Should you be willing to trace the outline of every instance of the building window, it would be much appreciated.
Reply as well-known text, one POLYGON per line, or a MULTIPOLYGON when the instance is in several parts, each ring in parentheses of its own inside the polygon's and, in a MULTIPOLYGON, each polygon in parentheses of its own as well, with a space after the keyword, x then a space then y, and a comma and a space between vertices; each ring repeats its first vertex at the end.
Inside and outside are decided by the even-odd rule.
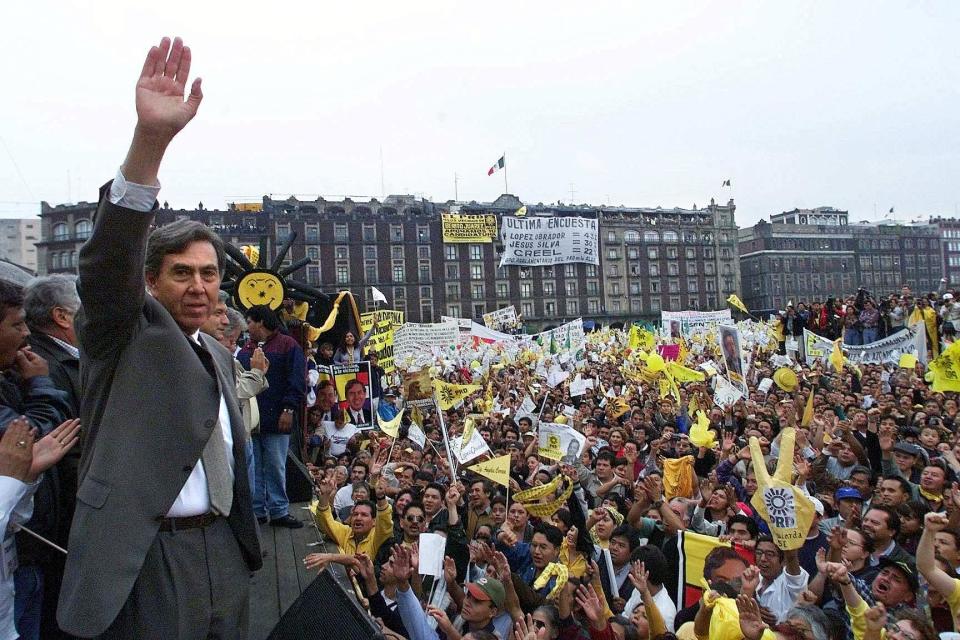
POLYGON ((654 247, 650 247, 647 251, 647 256, 649 260, 658 260, 658 249, 654 247))
MULTIPOLYGON (((52 230, 53 234, 53 240, 65 240, 69 238, 69 233, 67 224, 62 223, 54 225, 52 230)), ((59 258, 57 261, 59 262, 59 258)))
POLYGON ((392 268, 393 272, 393 281, 399 283, 405 282, 405 270, 403 264, 394 264, 392 268))
POLYGON ((482 260, 483 258, 482 246, 477 244, 469 244, 469 260, 482 260))
POLYGON ((458 301, 460 298, 460 283, 446 283, 446 298, 449 300, 458 301))
POLYGON ((474 283, 471 287, 471 295, 474 300, 479 300, 485 298, 485 289, 484 284, 480 283, 474 283))
POLYGON ((650 289, 651 293, 661 293, 660 280, 652 280, 648 283, 650 284, 650 289))
POLYGON ((404 246, 391 246, 391 258, 395 260, 402 260, 404 257, 404 246))
POLYGON ((430 242, 430 230, 428 225, 417 225, 418 242, 430 242))
POLYGON ((669 298, 669 302, 671 310, 680 310, 680 298, 677 296, 672 296, 669 298))
POLYGON ((520 296, 523 298, 528 298, 532 297, 532 287, 531 283, 523 282, 520 285, 520 296))
POLYGON ((630 299, 630 308, 632 313, 642 313, 642 303, 640 299, 630 299))
POLYGON ((337 264, 336 267, 336 276, 338 284, 346 284, 350 282, 349 271, 348 265, 344 264, 337 264))
POLYGON ((418 246, 417 249, 418 259, 425 260, 429 260, 431 256, 430 255, 430 246, 418 246))
POLYGON ((612 312, 617 314, 621 313, 622 309, 621 301, 617 300, 616 300, 612 302, 612 312))
POLYGON ((661 310, 661 301, 659 297, 652 297, 650 300, 650 311, 653 313, 659 313, 661 310))
POLYGON ((610 290, 612 295, 619 295, 621 294, 620 283, 618 282, 614 282, 610 284, 611 290, 610 290))
POLYGON ((406 292, 404 287, 393 287, 393 293, 395 301, 405 300, 405 294, 406 292))
POLYGON ((459 279, 460 275, 459 264, 455 263, 449 263, 445 265, 445 277, 448 279, 459 279))
POLYGON ((720 254, 722 259, 730 259, 731 257, 731 253, 730 249, 726 247, 722 247, 720 250, 720 254))
MULTIPOLYGON (((334 238, 336 242, 345 242, 349 241, 348 230, 348 225, 344 223, 334 223, 334 238)), ((279 236, 279 230, 278 233, 279 236)))
POLYGON ((364 270, 366 282, 371 283, 376 283, 378 280, 378 273, 377 262, 365 262, 364 270))
POLYGON ((588 313, 595 314, 599 313, 599 304, 598 300, 594 299, 590 299, 588 302, 588 313))
POLYGON ((697 262, 692 262, 686 264, 686 270, 688 275, 697 275, 697 262))
POLYGON ((345 260, 349 259, 349 248, 346 246, 335 246, 335 258, 338 260, 345 260))
POLYGON ((568 299, 566 302, 566 312, 568 316, 574 316, 579 314, 579 305, 577 299, 568 299))
POLYGON ((635 260, 639 259, 639 250, 635 247, 629 247, 627 253, 628 259, 635 260))
POLYGON ((687 278, 687 291, 690 293, 698 293, 698 280, 695 278, 687 278))
POLYGON ((613 229, 608 231, 608 237, 607 235, 608 242, 616 242, 617 238, 616 233, 613 229))
POLYGON ((639 232, 635 230, 626 230, 624 234, 623 238, 626 243, 638 243, 641 237, 639 232))
POLYGON ((445 259, 452 261, 459 259, 458 250, 458 246, 451 244, 445 244, 444 249, 445 259))
POLYGON ((496 297, 502 299, 509 298, 508 287, 508 283, 502 282, 496 282, 496 297))
POLYGON ((667 258, 675 261, 678 257, 678 251, 676 247, 667 247, 667 258))
POLYGON ((696 257, 696 249, 692 247, 687 247, 685 250, 685 254, 687 259, 690 260, 694 260, 696 257))
POLYGON ((446 315, 456 318, 460 318, 460 310, 461 308, 459 304, 446 305, 446 315))
POLYGON ((532 303, 528 302, 522 302, 521 305, 521 312, 522 316, 526 318, 533 316, 534 311, 534 307, 532 303))
POLYGON ((632 295, 640 295, 641 291, 640 281, 631 281, 629 284, 629 293, 632 295))
POLYGON ((368 260, 377 260, 377 246, 365 245, 364 248, 364 258, 368 260))
POLYGON ((427 286, 425 287, 420 287, 420 295, 421 299, 432 299, 432 287, 427 286))
POLYGON ((674 231, 665 231, 663 234, 663 241, 667 243, 677 243, 679 240, 678 234, 674 231))
POLYGON ((668 268, 668 275, 675 276, 679 274, 679 265, 675 262, 669 262, 667 266, 668 268))
POLYGON ((619 253, 617 249, 612 247, 608 249, 608 259, 615 260, 620 258, 619 253))
POLYGON ((554 282, 543 282, 542 287, 543 285, 543 294, 546 296, 551 296, 555 295, 555 286, 554 282))
POLYGON ((645 231, 644 234, 644 242, 648 243, 657 244, 660 242, 660 236, 658 232, 654 231, 645 231))
POLYGON ((321 277, 320 276, 320 266, 309 265, 306 270, 306 278, 308 284, 320 284, 321 277))
POLYGON ((599 286, 598 281, 592 280, 587 282, 587 295, 599 295, 599 286))
POLYGON ((92 223, 88 220, 81 220, 75 223, 75 235, 77 240, 85 240, 89 238, 92 232, 92 223))
POLYGON ((486 305, 483 303, 473 303, 473 317, 479 319, 486 313, 486 305))
POLYGON ((483 264, 471 264, 470 269, 471 279, 476 280, 483 279, 484 275, 483 270, 483 264))
POLYGON ((319 247, 315 246, 309 246, 306 251, 307 257, 312 260, 319 260, 320 252, 319 247))
POLYGON ((650 264, 649 267, 649 275, 653 277, 657 277, 660 275, 659 270, 659 266, 656 264, 650 264))
POLYGON ((668 282, 668 289, 669 293, 679 293, 679 281, 675 279, 669 279, 668 282))
POLYGON ((430 264, 428 263, 420 262, 418 265, 418 274, 420 282, 428 282, 432 281, 430 264))
POLYGON ((421 322, 426 323, 433 323, 433 305, 431 301, 421 302, 421 322))
POLYGON ((289 224, 281 224, 277 223, 277 230, 276 234, 278 243, 282 243, 286 242, 290 235, 290 228, 289 224))
POLYGON ((567 281, 565 284, 565 289, 566 295, 571 296, 577 296, 577 285, 576 281, 567 281))
MULTIPOLYGON (((555 266, 549 265, 551 266, 544 266, 542 269, 542 278, 556 278, 555 270, 555 266)), ((588 265, 593 268, 596 269, 595 265, 588 265)))
POLYGON ((403 230, 403 226, 399 224, 390 224, 390 242, 402 242, 404 238, 403 230))
POLYGON ((556 303, 553 301, 544 301, 544 312, 546 317, 552 317, 556 315, 556 303))
POLYGON ((704 273, 707 275, 715 275, 715 263, 709 262, 704 264, 704 273))
POLYGON ((564 264, 564 278, 573 278, 577 276, 576 269, 576 264, 564 264))
POLYGON ((365 242, 377 242, 376 231, 376 226, 373 224, 368 224, 364 223, 362 228, 363 240, 365 242))

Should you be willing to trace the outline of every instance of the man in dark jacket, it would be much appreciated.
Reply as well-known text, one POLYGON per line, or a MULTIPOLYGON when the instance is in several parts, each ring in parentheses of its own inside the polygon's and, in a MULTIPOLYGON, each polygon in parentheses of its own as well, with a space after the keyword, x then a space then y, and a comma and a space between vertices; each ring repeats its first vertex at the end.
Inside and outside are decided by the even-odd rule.
POLYGON ((280 331, 280 320, 276 312, 268 307, 262 305, 249 308, 246 315, 250 340, 237 356, 237 360, 249 371, 254 350, 260 345, 270 364, 266 375, 270 386, 257 396, 260 419, 260 432, 253 434, 255 468, 254 511, 262 524, 269 518, 271 525, 298 529, 304 524, 289 513, 289 503, 286 490, 286 457, 292 429, 299 424, 297 417, 303 405, 306 393, 306 361, 304 352, 294 339, 280 331))
POLYGON ((48 361, 49 376, 57 388, 67 393, 71 418, 79 415, 80 390, 79 375, 79 352, 74 325, 74 318, 80 305, 74 278, 63 275, 53 275, 35 279, 25 288, 24 299, 25 320, 31 333, 28 340, 31 350, 48 361))

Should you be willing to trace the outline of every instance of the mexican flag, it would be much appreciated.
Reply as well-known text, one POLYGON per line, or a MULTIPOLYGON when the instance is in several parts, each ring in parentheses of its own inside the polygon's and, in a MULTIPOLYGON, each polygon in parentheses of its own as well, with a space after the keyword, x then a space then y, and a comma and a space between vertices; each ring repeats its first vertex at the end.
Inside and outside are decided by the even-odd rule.
POLYGON ((488 176, 493 175, 497 170, 505 168, 505 156, 501 156, 497 162, 489 168, 488 172, 488 176))

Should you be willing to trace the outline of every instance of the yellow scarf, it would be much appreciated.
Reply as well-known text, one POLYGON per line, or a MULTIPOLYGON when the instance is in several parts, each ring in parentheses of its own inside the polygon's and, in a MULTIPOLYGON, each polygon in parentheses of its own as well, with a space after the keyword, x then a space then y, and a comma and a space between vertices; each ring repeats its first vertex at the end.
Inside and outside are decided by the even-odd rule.
POLYGON ((933 502, 942 502, 943 498, 943 493, 935 493, 929 492, 925 490, 920 486, 918 486, 918 491, 921 496, 928 501, 933 502))

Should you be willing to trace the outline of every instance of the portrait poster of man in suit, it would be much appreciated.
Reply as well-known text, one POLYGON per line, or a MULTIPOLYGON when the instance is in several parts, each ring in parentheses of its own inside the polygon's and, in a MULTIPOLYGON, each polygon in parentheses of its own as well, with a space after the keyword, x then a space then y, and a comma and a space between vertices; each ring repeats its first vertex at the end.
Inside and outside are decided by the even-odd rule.
POLYGON ((743 358, 739 331, 735 326, 720 325, 718 336, 722 356, 728 379, 736 386, 745 392, 746 388, 744 373, 746 368, 743 358))
POLYGON ((372 429, 374 425, 374 418, 371 404, 370 373, 370 363, 365 361, 357 363, 331 366, 341 410, 346 414, 348 422, 355 425, 361 430, 372 429))

